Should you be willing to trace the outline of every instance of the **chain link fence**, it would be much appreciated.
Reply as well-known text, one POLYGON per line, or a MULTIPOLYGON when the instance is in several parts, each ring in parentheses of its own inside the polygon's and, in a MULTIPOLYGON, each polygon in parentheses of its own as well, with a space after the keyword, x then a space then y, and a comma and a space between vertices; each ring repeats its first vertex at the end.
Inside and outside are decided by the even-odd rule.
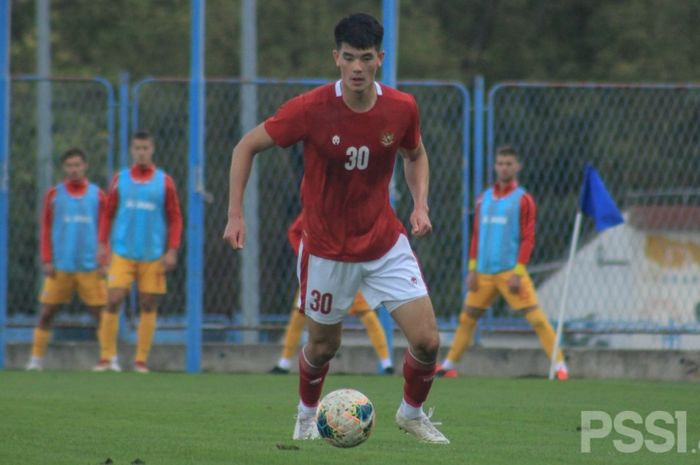
MULTIPOLYGON (((467 91, 459 84, 414 82, 399 85, 403 89, 414 94, 420 106, 424 141, 431 156, 431 213, 436 233, 429 239, 415 242, 438 312, 445 314, 460 306, 462 280, 460 251, 463 242, 461 213, 463 209, 463 161, 467 153, 469 104, 467 91)), ((241 136, 241 82, 236 80, 208 80, 206 87, 206 188, 210 202, 205 206, 205 252, 204 303, 205 321, 240 323, 241 274, 251 271, 243 268, 241 260, 221 238, 225 226, 228 201, 228 174, 232 149, 241 136)), ((288 149, 274 148, 256 157, 259 173, 259 205, 260 233, 258 238, 248 237, 248 243, 256 239, 260 247, 260 307, 261 323, 287 316, 296 289, 295 258, 287 242, 287 229, 300 210, 299 186, 303 173, 302 145, 298 144, 288 149)), ((133 92, 132 127, 146 128, 156 134, 156 163, 172 175, 182 194, 187 181, 188 119, 188 86, 186 80, 159 80, 149 79, 136 84, 133 92)), ((257 81, 258 121, 268 118, 285 101, 318 85, 321 81, 257 81)), ((171 278, 169 294, 161 307, 161 315, 181 316, 185 310, 184 282, 186 270, 181 265, 171 278)), ((401 219, 407 222, 412 202, 399 169, 397 184, 396 208, 401 219)))
MULTIPOLYGON (((48 187, 64 180, 59 156, 69 147, 79 147, 86 151, 89 165, 88 178, 99 186, 105 186, 110 176, 114 150, 114 121, 113 116, 114 96, 111 84, 103 79, 40 79, 30 76, 17 76, 11 82, 10 161, 10 184, 8 281, 8 314, 10 321, 33 324, 38 306, 38 295, 43 280, 39 250, 40 219, 43 197, 48 187)), ((58 317, 74 318, 83 312, 81 307, 75 303, 58 317)))
MULTIPOLYGON (((557 318, 564 278, 563 266, 568 252, 585 163, 590 163, 597 168, 627 221, 622 225, 596 235, 591 221, 584 221, 566 306, 568 329, 586 332, 700 332, 700 141, 700 86, 646 85, 600 85, 503 83, 492 88, 489 99, 488 154, 501 144, 513 144, 520 152, 524 166, 520 181, 534 196, 538 204, 537 245, 529 268, 537 283, 541 304, 550 317, 557 318)), ((508 314, 501 308, 496 308, 491 323, 506 322, 508 314)), ((486 175, 491 181, 494 161, 490 157, 486 175)))

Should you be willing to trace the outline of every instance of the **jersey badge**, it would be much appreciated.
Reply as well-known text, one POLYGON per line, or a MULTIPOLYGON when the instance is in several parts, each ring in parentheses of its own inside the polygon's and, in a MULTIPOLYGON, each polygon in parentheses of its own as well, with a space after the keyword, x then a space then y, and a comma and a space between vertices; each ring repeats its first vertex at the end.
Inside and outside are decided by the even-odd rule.
POLYGON ((394 141, 394 134, 390 132, 388 132, 381 135, 381 143, 386 147, 388 147, 392 145, 394 141))
POLYGON ((337 135, 333 135, 332 140, 332 144, 336 146, 340 144, 340 137, 337 135))

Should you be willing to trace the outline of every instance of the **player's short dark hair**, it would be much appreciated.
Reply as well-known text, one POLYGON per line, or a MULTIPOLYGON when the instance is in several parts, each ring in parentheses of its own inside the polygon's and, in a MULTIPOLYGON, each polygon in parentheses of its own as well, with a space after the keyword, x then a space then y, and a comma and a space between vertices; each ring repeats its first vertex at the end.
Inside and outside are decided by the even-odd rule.
POLYGON ((384 31, 383 27, 375 17, 365 13, 357 13, 345 17, 338 22, 334 31, 335 39, 337 48, 340 49, 342 42, 350 46, 360 50, 364 50, 374 48, 379 51, 382 45, 384 31))
POLYGON ((512 156, 516 158, 517 160, 521 159, 516 149, 511 145, 502 145, 497 148, 496 152, 496 156, 512 156))
POLYGON ((87 162, 87 158, 85 152, 81 148, 75 147, 71 147, 63 152, 60 158, 61 163, 65 163, 68 159, 77 156, 81 158, 83 162, 87 162))
POLYGON ((154 144, 155 140, 153 136, 149 131, 142 129, 135 131, 132 135, 131 140, 148 140, 152 142, 154 144))

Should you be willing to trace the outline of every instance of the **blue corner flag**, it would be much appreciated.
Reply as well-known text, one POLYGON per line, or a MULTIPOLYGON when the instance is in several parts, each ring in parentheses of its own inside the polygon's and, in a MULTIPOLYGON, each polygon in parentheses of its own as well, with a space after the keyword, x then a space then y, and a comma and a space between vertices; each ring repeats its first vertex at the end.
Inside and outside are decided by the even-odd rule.
POLYGON ((595 229, 599 232, 625 222, 615 202, 611 197, 597 171, 591 165, 586 165, 584 180, 581 190, 580 197, 580 209, 582 213, 593 218, 595 222, 595 229))

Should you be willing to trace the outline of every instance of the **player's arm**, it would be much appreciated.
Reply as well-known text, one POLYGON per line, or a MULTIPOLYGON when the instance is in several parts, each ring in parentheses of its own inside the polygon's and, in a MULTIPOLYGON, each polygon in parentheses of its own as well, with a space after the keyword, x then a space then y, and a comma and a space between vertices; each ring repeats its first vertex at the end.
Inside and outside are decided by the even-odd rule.
POLYGON ((419 237, 429 234, 432 230, 432 226, 429 217, 428 197, 429 185, 429 165, 427 153, 421 139, 415 149, 400 148, 400 152, 404 160, 404 170, 406 181, 413 199, 414 207, 410 217, 410 221, 413 234, 419 237))
POLYGON ((535 241, 536 205, 533 198, 530 194, 526 194, 521 197, 520 206, 520 235, 521 241, 518 252, 516 266, 514 270, 515 274, 520 275, 524 275, 527 266, 530 260, 534 249, 535 241))
POLYGON ((40 240, 40 250, 42 262, 42 270, 45 275, 49 276, 53 276, 55 271, 53 264, 52 235, 53 211, 53 203, 56 193, 56 189, 52 187, 46 194, 44 198, 43 208, 42 208, 40 240))
POLYGON ((243 197, 246 185, 249 178, 254 156, 258 153, 273 147, 275 143, 265 128, 263 123, 248 132, 235 147, 232 154, 229 178, 229 197, 228 220, 223 238, 231 244, 234 249, 242 249, 245 243, 245 225, 243 217, 243 197))
POLYGON ((107 266, 109 262, 109 239, 112 225, 116 212, 119 200, 118 193, 118 184, 119 174, 115 174, 111 182, 107 193, 107 197, 104 203, 104 208, 100 215, 100 219, 98 229, 98 257, 99 263, 103 266, 107 266))
POLYGON ((476 271, 479 235, 479 223, 481 203, 481 197, 479 197, 476 202, 472 223, 473 223, 472 230, 472 234, 470 246, 467 279, 467 290, 474 292, 478 290, 478 276, 476 271))
POLYGON ((519 222, 521 243, 519 247, 516 265, 513 271, 513 275, 509 279, 507 284, 511 292, 518 293, 521 287, 521 278, 526 274, 526 267, 531 257, 534 247, 535 236, 536 206, 534 200, 530 194, 526 194, 521 197, 520 206, 520 215, 519 222))
POLYGON ((170 271, 174 269, 177 263, 177 251, 180 245, 183 226, 183 221, 177 189, 172 177, 168 175, 166 181, 165 212, 168 226, 167 250, 162 260, 163 265, 166 271, 170 271))

